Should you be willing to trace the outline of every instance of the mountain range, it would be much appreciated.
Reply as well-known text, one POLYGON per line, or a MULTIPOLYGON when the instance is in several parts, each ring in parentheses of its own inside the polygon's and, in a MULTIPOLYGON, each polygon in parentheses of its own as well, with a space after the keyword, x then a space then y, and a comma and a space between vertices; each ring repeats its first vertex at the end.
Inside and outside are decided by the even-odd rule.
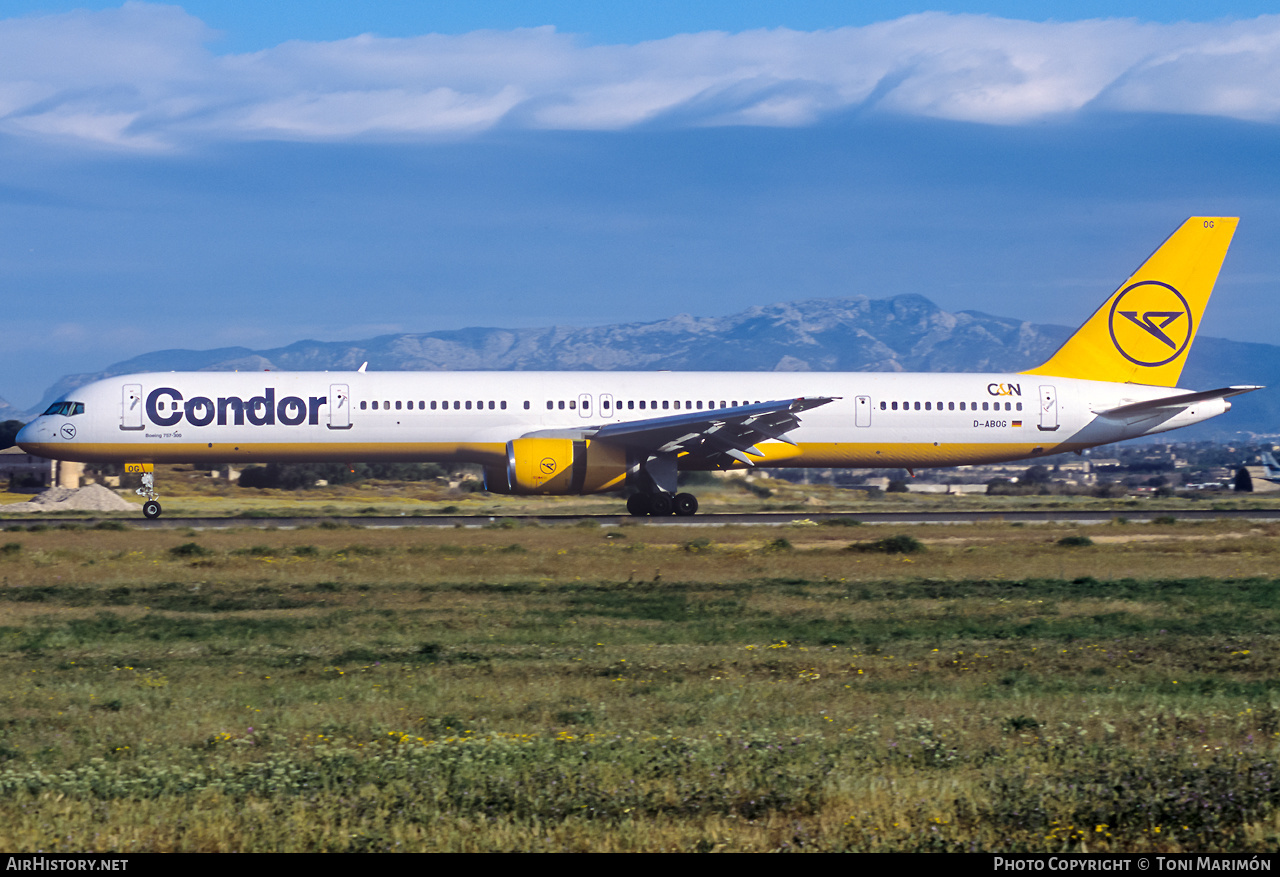
MULTIPOLYGON (((165 350, 144 354, 93 373, 67 375, 50 387, 35 412, 17 412, 0 400, 0 419, 25 419, 84 383, 118 375, 143 372, 258 370, 355 370, 367 361, 369 370, 587 370, 1003 372, 1025 369, 1045 361, 1073 331, 1068 327, 1036 324, 972 311, 948 312, 918 294, 878 300, 861 297, 810 300, 757 307, 726 317, 695 317, 685 314, 654 322, 592 327, 559 327, 519 329, 483 328, 380 336, 362 341, 302 341, 266 351, 235 347, 201 351, 165 350)), ((1196 340, 1180 385, 1202 390, 1237 383, 1280 385, 1280 347, 1201 337, 1196 340)), ((1225 438, 1244 433, 1267 435, 1280 432, 1280 400, 1272 401, 1272 393, 1261 392, 1234 399, 1234 410, 1223 418, 1178 432, 1183 439, 1225 438)))

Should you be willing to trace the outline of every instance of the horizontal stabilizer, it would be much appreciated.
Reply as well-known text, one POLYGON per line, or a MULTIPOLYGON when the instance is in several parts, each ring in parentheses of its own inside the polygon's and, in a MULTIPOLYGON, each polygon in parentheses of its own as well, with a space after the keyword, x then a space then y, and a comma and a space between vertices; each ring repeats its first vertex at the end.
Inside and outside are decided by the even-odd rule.
POLYGON ((1155 416, 1161 413, 1181 409, 1197 403, 1214 399, 1224 399, 1263 388, 1255 385, 1242 385, 1190 393, 1185 393, 1167 397, 1128 404, 1114 408, 1093 412, 1099 415, 1114 419, 1131 419, 1148 414, 1155 416))

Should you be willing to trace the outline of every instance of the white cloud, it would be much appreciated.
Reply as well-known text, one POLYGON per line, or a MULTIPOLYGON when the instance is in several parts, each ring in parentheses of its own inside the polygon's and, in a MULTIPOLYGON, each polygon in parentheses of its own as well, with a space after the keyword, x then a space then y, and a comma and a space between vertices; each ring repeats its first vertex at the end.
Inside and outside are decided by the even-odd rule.
POLYGON ((549 27, 394 39, 366 35, 327 43, 292 41, 249 55, 216 55, 205 46, 214 33, 178 7, 128 3, 118 9, 0 20, 0 132, 131 149, 168 149, 199 141, 293 139, 325 141, 462 137, 500 125, 540 129, 619 130, 642 124, 801 126, 850 109, 994 124, 1021 124, 1083 110, 1214 115, 1272 123, 1280 122, 1280 15, 1235 22, 1152 24, 1125 19, 1035 23, 982 16, 929 13, 863 27, 807 32, 785 30, 684 34, 633 45, 587 46, 549 27))

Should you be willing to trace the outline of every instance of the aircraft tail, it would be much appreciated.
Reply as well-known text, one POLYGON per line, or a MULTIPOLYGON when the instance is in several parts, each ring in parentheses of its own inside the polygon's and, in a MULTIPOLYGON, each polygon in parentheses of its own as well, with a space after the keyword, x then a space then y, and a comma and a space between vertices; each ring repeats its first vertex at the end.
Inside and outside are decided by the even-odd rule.
POLYGON ((1280 478, 1280 467, 1270 452, 1263 452, 1261 456, 1262 463, 1266 470, 1267 477, 1272 478, 1280 478))
POLYGON ((1192 217, 1185 221, 1046 363, 1023 373, 1027 374, 1172 387, 1176 386, 1239 219, 1234 217, 1192 217))

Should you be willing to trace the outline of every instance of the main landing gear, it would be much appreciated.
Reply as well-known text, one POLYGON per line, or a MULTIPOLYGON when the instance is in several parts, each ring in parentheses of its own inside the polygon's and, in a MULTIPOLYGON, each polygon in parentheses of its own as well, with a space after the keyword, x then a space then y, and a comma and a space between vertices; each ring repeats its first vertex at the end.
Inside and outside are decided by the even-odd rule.
POLYGON ((651 493, 636 493, 627 500, 627 511, 633 516, 664 516, 672 514, 679 516, 692 516, 698 511, 698 501, 692 494, 682 493, 673 495, 665 492, 655 492, 651 493))
POLYGON ((162 509, 158 501, 158 495, 154 489, 154 472, 142 472, 141 477, 142 486, 135 491, 138 495, 146 497, 143 507, 144 516, 149 519, 154 519, 160 516, 162 509))
POLYGON ((641 490, 627 499, 627 510, 633 516, 692 516, 698 511, 698 500, 690 493, 676 493, 678 468, 676 454, 650 455, 637 465, 636 480, 631 482, 641 490))

